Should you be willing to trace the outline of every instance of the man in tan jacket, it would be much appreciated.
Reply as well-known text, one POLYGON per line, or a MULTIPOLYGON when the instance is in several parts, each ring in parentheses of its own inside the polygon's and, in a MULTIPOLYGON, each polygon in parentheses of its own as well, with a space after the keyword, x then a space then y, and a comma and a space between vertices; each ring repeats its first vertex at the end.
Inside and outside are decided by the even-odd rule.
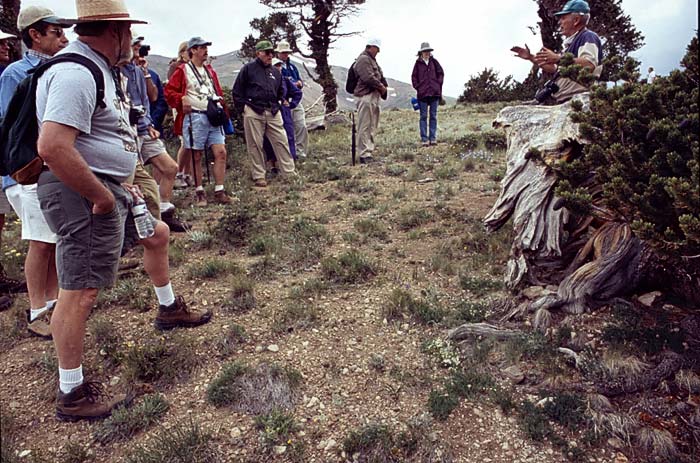
POLYGON ((357 78, 357 84, 353 95, 357 98, 358 118, 358 145, 361 163, 366 164, 373 161, 373 152, 375 148, 374 136, 378 127, 380 114, 380 98, 386 98, 387 92, 386 82, 381 69, 377 63, 376 56, 380 52, 381 43, 380 39, 372 39, 367 42, 366 48, 359 56, 354 64, 354 71, 357 78))

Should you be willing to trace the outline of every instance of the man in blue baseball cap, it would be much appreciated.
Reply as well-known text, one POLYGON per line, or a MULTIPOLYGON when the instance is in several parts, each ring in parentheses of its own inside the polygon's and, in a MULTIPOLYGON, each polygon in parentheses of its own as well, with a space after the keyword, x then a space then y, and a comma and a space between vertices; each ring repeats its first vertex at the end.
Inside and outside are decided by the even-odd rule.
POLYGON ((555 103, 559 104, 569 100, 576 94, 588 91, 585 86, 571 79, 559 76, 557 71, 559 62, 564 53, 573 53, 575 63, 591 71, 598 78, 602 72, 602 45, 599 36, 586 28, 590 18, 590 8, 586 0, 569 0, 559 12, 553 14, 558 18, 561 33, 566 37, 563 44, 564 52, 558 53, 544 47, 537 53, 533 55, 527 46, 523 47, 516 46, 510 49, 519 57, 532 62, 537 65, 546 73, 555 74, 555 83, 559 90, 552 94, 555 103))

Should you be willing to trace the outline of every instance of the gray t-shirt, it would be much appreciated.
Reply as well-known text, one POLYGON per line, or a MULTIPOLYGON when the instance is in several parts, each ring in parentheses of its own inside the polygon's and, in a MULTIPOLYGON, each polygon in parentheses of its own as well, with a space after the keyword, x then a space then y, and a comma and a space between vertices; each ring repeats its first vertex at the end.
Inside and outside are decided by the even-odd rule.
POLYGON ((53 66, 39 79, 36 98, 37 113, 40 129, 43 122, 51 121, 75 128, 80 131, 74 145, 93 172, 110 176, 120 182, 125 181, 135 170, 137 155, 136 131, 129 123, 129 107, 127 102, 119 99, 116 92, 115 82, 105 58, 95 52, 87 45, 78 40, 70 44, 58 54, 77 53, 87 57, 96 63, 104 74, 106 108, 96 108, 96 86, 93 76, 87 68, 77 63, 60 63, 53 66))

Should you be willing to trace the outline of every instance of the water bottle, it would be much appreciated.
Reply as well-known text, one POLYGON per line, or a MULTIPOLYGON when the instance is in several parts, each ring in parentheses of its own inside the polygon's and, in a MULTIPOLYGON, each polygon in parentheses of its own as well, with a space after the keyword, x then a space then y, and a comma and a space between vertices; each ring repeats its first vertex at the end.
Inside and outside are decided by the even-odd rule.
POLYGON ((419 100, 415 97, 413 97, 411 98, 411 102, 412 108, 416 111, 420 109, 420 107, 419 100))
POLYGON ((145 201, 139 197, 136 201, 131 210, 139 239, 147 239, 154 235, 155 231, 152 216, 148 210, 145 201))

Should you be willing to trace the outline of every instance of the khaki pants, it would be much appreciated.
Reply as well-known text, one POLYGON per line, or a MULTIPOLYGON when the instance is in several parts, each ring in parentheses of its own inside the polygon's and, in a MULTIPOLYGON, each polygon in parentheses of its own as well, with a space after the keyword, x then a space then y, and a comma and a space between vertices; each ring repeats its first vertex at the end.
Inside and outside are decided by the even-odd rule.
POLYGON ((563 77, 559 77, 556 81, 556 83, 559 87, 559 91, 556 92, 553 96, 556 103, 559 104, 563 103, 571 99, 574 95, 590 91, 588 88, 576 82, 571 79, 563 77))
POLYGON ((359 152, 360 158, 367 157, 371 157, 375 147, 374 137, 379 124, 380 112, 380 93, 375 91, 367 95, 357 98, 358 122, 357 134, 358 140, 357 145, 359 152))
POLYGON ((292 115, 297 156, 302 157, 307 154, 308 148, 308 132, 305 119, 305 110, 301 102, 297 107, 292 110, 292 115))
POLYGON ((160 205, 160 197, 158 185, 139 160, 134 173, 125 183, 136 185, 138 185, 142 193, 148 209, 157 220, 161 220, 160 205))
POLYGON ((289 146, 280 111, 273 115, 268 109, 262 114, 257 113, 246 105, 244 112, 244 127, 247 149, 252 165, 252 180, 264 179, 266 171, 265 166, 265 154, 263 148, 263 137, 267 136, 273 148, 280 170, 285 174, 294 174, 295 166, 291 156, 289 146))

